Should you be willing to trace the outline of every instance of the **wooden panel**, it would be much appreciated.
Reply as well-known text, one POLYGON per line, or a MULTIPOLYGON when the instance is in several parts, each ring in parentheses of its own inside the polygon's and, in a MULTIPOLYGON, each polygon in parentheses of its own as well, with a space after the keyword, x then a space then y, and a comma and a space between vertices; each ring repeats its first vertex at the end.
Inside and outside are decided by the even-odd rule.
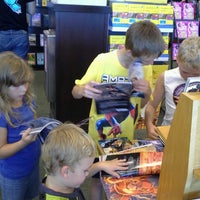
POLYGON ((167 140, 169 134, 170 126, 158 126, 157 129, 159 135, 163 141, 165 144, 167 140))
POLYGON ((158 189, 157 200, 183 200, 190 199, 191 194, 198 194, 200 191, 200 181, 194 177, 194 169, 198 169, 200 165, 200 159, 199 155, 200 147, 200 93, 183 93, 180 98, 174 116, 169 133, 164 151, 164 153, 159 181, 159 185, 158 189))
POLYGON ((100 53, 107 51, 108 29, 109 12, 110 12, 109 7, 93 6, 80 6, 58 5, 54 4, 50 9, 50 27, 55 28, 56 32, 56 69, 55 73, 56 79, 56 97, 55 108, 56 118, 62 121, 67 121, 78 122, 88 117, 91 101, 84 98, 76 101, 72 96, 71 91, 75 83, 75 79, 79 79, 83 76, 93 59, 100 53))

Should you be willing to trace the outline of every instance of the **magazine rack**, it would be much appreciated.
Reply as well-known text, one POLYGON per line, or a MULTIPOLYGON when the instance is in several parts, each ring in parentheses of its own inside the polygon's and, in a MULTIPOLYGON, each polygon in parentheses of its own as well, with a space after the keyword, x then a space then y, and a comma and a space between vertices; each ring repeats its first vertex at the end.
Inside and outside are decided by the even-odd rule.
POLYGON ((165 147, 160 176, 159 181, 157 196, 157 200, 188 200, 200 197, 200 93, 182 93, 180 97, 179 102, 176 109, 167 140, 165 147))

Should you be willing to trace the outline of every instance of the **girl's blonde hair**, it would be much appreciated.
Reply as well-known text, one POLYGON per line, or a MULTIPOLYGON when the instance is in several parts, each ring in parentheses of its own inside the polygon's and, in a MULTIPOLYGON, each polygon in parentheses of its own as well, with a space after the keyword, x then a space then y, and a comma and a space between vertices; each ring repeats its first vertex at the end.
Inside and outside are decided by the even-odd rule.
POLYGON ((18 118, 17 113, 13 112, 11 104, 11 100, 8 94, 8 88, 11 86, 19 86, 26 83, 29 83, 29 86, 23 100, 26 104, 30 106, 34 113, 36 113, 33 105, 33 101, 34 95, 31 87, 34 76, 32 71, 30 67, 28 66, 27 62, 12 52, 7 51, 7 52, 0 53, 0 111, 4 114, 6 119, 11 126, 14 126, 11 121, 11 116, 16 118, 17 120, 18 118))
POLYGON ((48 175, 54 175, 58 169, 66 165, 70 167, 73 170, 74 165, 82 159, 84 158, 91 157, 95 157, 96 152, 96 148, 95 143, 91 137, 91 136, 86 133, 83 129, 74 124, 70 123, 65 123, 61 125, 60 125, 50 132, 45 141, 42 148, 42 158, 44 165, 45 170, 48 175))
POLYGON ((200 68, 200 37, 196 36, 197 37, 191 37, 184 39, 179 48, 178 51, 177 59, 180 63, 189 67, 198 68, 196 69, 200 68))

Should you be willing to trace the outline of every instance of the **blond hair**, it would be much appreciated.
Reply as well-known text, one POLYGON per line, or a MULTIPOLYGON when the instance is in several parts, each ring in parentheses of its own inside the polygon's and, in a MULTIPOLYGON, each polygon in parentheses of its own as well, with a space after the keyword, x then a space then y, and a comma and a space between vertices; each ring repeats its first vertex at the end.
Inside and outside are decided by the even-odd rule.
POLYGON ((31 85, 33 81, 34 75, 31 68, 29 66, 26 61, 21 58, 12 52, 7 51, 7 52, 0 53, 0 111, 5 114, 6 119, 11 126, 14 126, 11 121, 10 116, 11 116, 17 119, 18 118, 17 113, 13 112, 11 104, 11 100, 8 94, 8 88, 11 86, 16 86, 16 87, 29 82, 29 86, 24 97, 23 101, 30 106, 30 107, 35 114, 36 112, 32 103, 33 103, 34 95, 32 91, 31 85))
POLYGON ((95 157, 96 151, 95 143, 91 137, 91 136, 86 133, 83 129, 72 123, 65 123, 61 125, 60 125, 50 132, 45 141, 42 148, 42 160, 44 164, 44 168, 48 176, 49 175, 53 175, 60 168, 66 165, 72 168, 73 170, 74 165, 83 158, 90 157, 95 157))
POLYGON ((191 67, 196 68, 200 68, 200 37, 191 37, 184 39, 181 44, 178 50, 177 60, 182 64, 191 67))

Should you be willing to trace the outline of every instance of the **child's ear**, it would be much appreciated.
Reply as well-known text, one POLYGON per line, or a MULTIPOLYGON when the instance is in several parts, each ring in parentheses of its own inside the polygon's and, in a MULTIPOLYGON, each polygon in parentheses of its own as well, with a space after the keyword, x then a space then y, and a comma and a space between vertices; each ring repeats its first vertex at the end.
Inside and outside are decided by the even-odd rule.
POLYGON ((68 175, 69 167, 65 165, 65 167, 64 165, 61 169, 61 174, 65 179, 68 175))
POLYGON ((132 57, 132 53, 130 49, 126 49, 126 52, 128 57, 132 57))

